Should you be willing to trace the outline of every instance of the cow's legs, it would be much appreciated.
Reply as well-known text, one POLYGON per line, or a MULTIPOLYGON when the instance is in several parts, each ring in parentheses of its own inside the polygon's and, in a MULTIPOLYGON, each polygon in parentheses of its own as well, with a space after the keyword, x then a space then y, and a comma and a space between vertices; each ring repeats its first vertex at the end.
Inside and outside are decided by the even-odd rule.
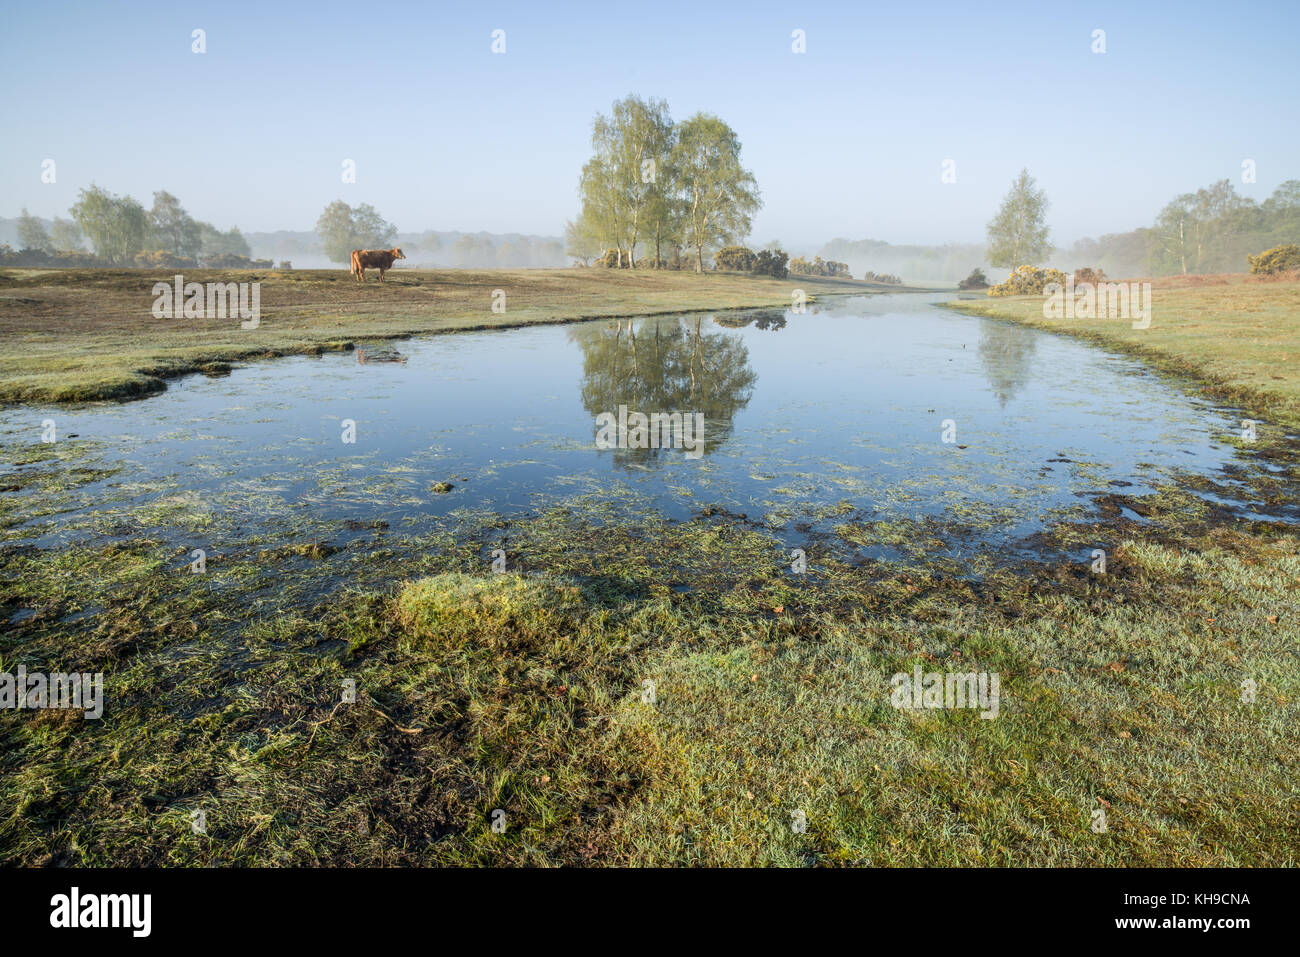
POLYGON ((384 281, 385 271, 381 266, 380 268, 380 277, 381 281, 384 281))

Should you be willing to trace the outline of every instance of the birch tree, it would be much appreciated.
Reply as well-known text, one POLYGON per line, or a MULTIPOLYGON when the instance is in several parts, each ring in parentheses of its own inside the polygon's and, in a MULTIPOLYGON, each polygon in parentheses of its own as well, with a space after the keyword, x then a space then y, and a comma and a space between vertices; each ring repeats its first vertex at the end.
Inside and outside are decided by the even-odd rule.
POLYGON ((1036 189, 1036 180, 1023 168, 1014 181, 997 214, 987 225, 989 262, 994 266, 1014 269, 1023 264, 1032 264, 1046 258, 1052 248, 1048 241, 1049 230, 1045 223, 1045 214, 1050 205, 1043 191, 1036 189))
POLYGON ((719 118, 710 114, 698 113, 678 126, 676 145, 672 155, 672 167, 679 186, 684 241, 695 252, 696 272, 702 272, 704 252, 739 242, 749 234, 753 215, 762 205, 754 176, 740 164, 740 141, 734 131, 719 118))

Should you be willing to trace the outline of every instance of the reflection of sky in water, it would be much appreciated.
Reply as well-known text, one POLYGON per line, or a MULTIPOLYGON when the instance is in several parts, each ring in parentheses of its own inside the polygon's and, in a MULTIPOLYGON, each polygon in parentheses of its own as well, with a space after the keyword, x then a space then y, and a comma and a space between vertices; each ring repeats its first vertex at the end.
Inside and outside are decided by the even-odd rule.
MULTIPOLYGON (((910 295, 835 301, 813 313, 738 328, 696 318, 634 321, 607 322, 431 337, 396 344, 410 359, 405 365, 360 365, 352 353, 254 362, 223 378, 186 377, 160 396, 134 403, 0 411, 5 446, 38 441, 41 419, 55 418, 60 432, 103 443, 87 465, 121 470, 73 492, 60 524, 89 517, 97 506, 175 504, 175 515, 202 513, 253 529, 261 522, 383 519, 394 525, 468 506, 515 512, 579 493, 610 495, 681 518, 704 506, 720 506, 782 524, 846 500, 880 519, 934 516, 994 518, 1009 534, 1035 530, 1051 510, 1080 503, 1077 493, 1124 481, 1126 492, 1142 493, 1170 467, 1209 473, 1229 461, 1232 451, 1218 440, 1234 428, 1229 418, 1143 371, 1139 364, 1060 337, 1009 324, 959 316, 910 295), (642 411, 705 408, 708 454, 692 461, 676 450, 653 456, 596 450, 594 415, 621 402, 642 411), (956 446, 939 441, 945 418, 956 421, 956 446), (340 441, 345 418, 358 424, 355 446, 340 441), (429 485, 446 479, 457 487, 452 494, 432 495, 429 485)), ((43 517, 31 529, 43 537, 55 527, 43 517)))

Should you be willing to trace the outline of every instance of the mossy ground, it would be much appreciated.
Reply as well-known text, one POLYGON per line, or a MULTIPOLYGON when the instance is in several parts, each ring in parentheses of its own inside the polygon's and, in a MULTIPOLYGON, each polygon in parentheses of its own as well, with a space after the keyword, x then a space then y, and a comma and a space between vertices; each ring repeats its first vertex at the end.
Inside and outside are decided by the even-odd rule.
POLYGON ((1072 556, 1099 537, 1088 525, 1063 526, 1038 541, 1043 558, 963 577, 918 558, 906 565, 863 559, 863 550, 907 531, 851 522, 808 546, 808 572, 792 572, 788 552, 765 529, 722 513, 684 522, 614 520, 598 507, 575 505, 521 518, 466 514, 437 541, 376 536, 269 562, 255 547, 217 560, 200 576, 147 537, 107 546, 0 550, 0 609, 37 612, 6 629, 3 668, 105 670, 108 701, 100 721, 48 711, 2 715, 0 860, 29 864, 454 864, 1295 865, 1298 851, 1295 726, 1300 717, 1300 540, 1281 523, 1220 522, 1171 495, 1147 507, 1152 521, 1111 523, 1107 574, 1072 556), (923 668, 1000 673, 1000 716, 983 721, 975 711, 902 711, 890 706, 890 676, 923 668), (358 569, 351 581, 324 567, 339 559, 358 569), (1107 809, 1107 833, 1090 829, 1095 808, 1107 809), (506 551, 507 571, 493 573, 491 550, 506 551), (206 813, 207 834, 191 830, 195 810, 206 813), (1254 702, 1241 700, 1245 679, 1259 686, 1254 702))

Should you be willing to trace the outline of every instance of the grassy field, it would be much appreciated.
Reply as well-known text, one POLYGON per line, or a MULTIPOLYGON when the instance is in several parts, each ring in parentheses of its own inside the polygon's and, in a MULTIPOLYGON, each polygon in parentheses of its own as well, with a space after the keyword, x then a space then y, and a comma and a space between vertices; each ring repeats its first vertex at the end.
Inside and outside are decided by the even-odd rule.
MULTIPOLYGON (((80 486, 101 476, 83 467, 76 439, 22 450, 21 491, 0 491, 0 670, 103 670, 111 692, 103 720, 53 710, 0 714, 0 863, 109 865, 600 864, 1294 866, 1300 862, 1300 656, 1300 538, 1291 524, 1237 517, 1214 504, 1214 481, 1142 495, 1098 489, 1102 524, 1061 523, 1043 530, 1036 557, 971 574, 939 553, 967 528, 872 522, 847 507, 833 534, 811 543, 807 574, 796 574, 771 528, 712 508, 683 523, 615 513, 610 504, 578 500, 525 517, 463 512, 433 536, 396 528, 314 529, 294 544, 242 538, 213 549, 207 575, 188 575, 185 554, 149 533, 158 515, 127 511, 103 519, 104 534, 81 543, 38 550, 13 539, 26 516, 55 514, 80 486), (890 677, 916 668, 1000 674, 1001 710, 993 721, 972 710, 907 710, 890 704, 890 677), (862 559, 874 543, 912 543, 905 562, 862 559), (1110 552, 1104 576, 1074 556, 1099 544, 1110 552), (493 575, 484 554, 502 546, 510 571, 493 575), (192 829, 195 811, 206 814, 206 834, 192 829), (355 702, 341 700, 346 680, 355 681, 355 702)), ((1153 325, 1136 345, 1228 394, 1254 395, 1282 410, 1300 385, 1300 365, 1276 361, 1297 349, 1295 287, 1230 282, 1157 291, 1153 325), (1275 337, 1267 382, 1244 375, 1269 361, 1238 335, 1256 324, 1275 337)), ((1297 501, 1297 440, 1277 430, 1241 453, 1235 476, 1255 502, 1297 501)), ((1032 303, 995 302, 1000 314, 1029 316, 1032 303)), ((1128 343, 1127 324, 1098 331, 1128 343)))
POLYGON ((1300 282, 1263 280, 1243 274, 1160 278, 1153 281, 1151 325, 1147 329, 1134 329, 1129 321, 1105 319, 1044 319, 1042 296, 974 299, 954 302, 952 307, 977 315, 1005 318, 1091 340, 1110 349, 1140 356, 1158 368, 1193 377, 1207 391, 1228 401, 1271 413, 1278 424, 1295 429, 1300 425, 1300 282))
POLYGON ((193 372, 220 371, 230 363, 260 357, 348 348, 357 340, 516 326, 610 316, 632 316, 789 305, 794 288, 803 289, 811 301, 820 295, 867 292, 887 288, 860 281, 792 277, 783 281, 730 274, 583 269, 491 271, 391 271, 384 282, 356 283, 345 270, 251 271, 186 270, 186 282, 261 282, 260 328, 244 331, 235 319, 156 319, 152 314, 154 283, 174 281, 170 271, 0 269, 0 333, 8 347, 0 355, 0 402, 55 402, 129 397, 163 391, 166 378, 193 372), (494 290, 505 292, 505 312, 492 312, 494 290))

